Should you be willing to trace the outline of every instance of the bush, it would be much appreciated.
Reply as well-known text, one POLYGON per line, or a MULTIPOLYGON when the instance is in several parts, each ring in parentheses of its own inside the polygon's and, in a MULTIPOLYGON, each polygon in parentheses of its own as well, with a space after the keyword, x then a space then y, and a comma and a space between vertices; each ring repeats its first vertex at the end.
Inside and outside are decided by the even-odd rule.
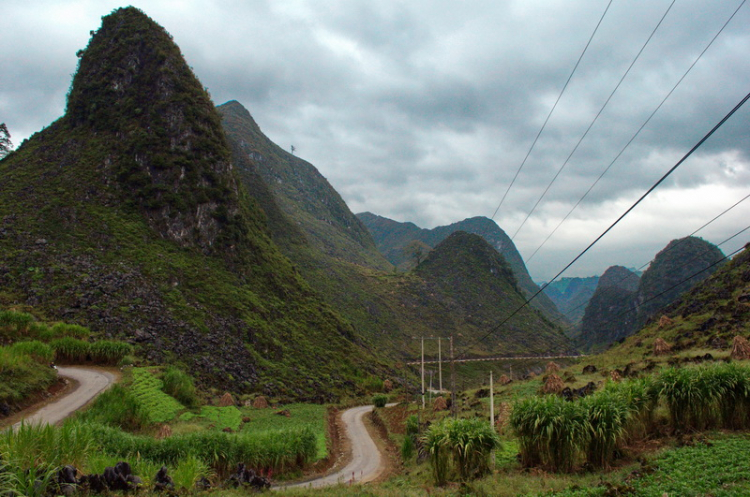
POLYGON ((179 401, 179 402, 188 407, 193 407, 197 405, 198 401, 196 394, 196 389, 193 380, 190 376, 174 366, 169 366, 164 373, 162 378, 163 384, 162 390, 179 401))
POLYGON ((40 341, 35 340, 33 341, 27 341, 17 342, 10 346, 11 352, 15 354, 24 354, 32 358, 37 362, 44 364, 48 364, 52 362, 54 357, 54 352, 50 346, 40 341))
POLYGON ((91 358, 95 363, 112 365, 117 364, 125 357, 133 353, 133 346, 127 343, 118 341, 103 340, 95 342, 90 345, 90 354, 91 358))
POLYGON ((445 483, 448 472, 450 460, 457 471, 462 482, 466 482, 474 478, 483 476, 489 470, 489 457, 492 451, 500 447, 500 440, 493 427, 486 421, 479 419, 455 419, 449 418, 430 426, 424 440, 433 468, 436 484, 441 485, 445 483))
POLYGON ((388 396, 384 394, 377 394, 372 397, 372 401, 375 407, 377 408, 381 408, 385 407, 388 401, 388 396))
POLYGON ((89 356, 91 346, 88 342, 70 337, 66 337, 54 340, 49 344, 55 352, 57 360, 61 362, 78 363, 85 362, 89 356))

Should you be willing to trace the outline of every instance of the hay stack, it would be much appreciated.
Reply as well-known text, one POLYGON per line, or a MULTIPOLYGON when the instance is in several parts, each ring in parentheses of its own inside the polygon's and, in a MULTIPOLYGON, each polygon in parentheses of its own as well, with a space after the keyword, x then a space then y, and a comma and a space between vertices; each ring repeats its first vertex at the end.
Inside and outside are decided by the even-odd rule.
POLYGON ((172 430, 170 426, 165 424, 159 428, 159 430, 154 438, 159 439, 164 439, 172 435, 172 430))
POLYGON ((617 382, 621 381, 622 377, 622 376, 619 370, 614 370, 610 372, 610 377, 613 382, 617 382))
POLYGON ((235 402, 232 396, 229 392, 226 392, 221 398, 218 405, 221 407, 225 407, 235 405, 235 402))
POLYGON ((511 383, 512 380, 506 375, 502 375, 498 380, 498 382, 502 385, 506 385, 510 383, 511 383))
POLYGON ((502 402, 504 403, 500 403, 497 409, 498 413, 496 417, 496 428, 498 432, 502 432, 504 427, 507 425, 510 418, 511 412, 511 408, 509 403, 502 402))
POLYGON ((671 352, 671 347, 665 340, 661 338, 657 338, 654 342, 654 353, 656 356, 665 355, 671 352))
POLYGON ((435 400, 433 404, 433 411, 442 411, 447 410, 447 403, 445 399, 441 396, 440 396, 435 399, 435 400))
POLYGON ((559 365, 554 362, 551 361, 547 364, 545 372, 546 374, 557 373, 561 369, 559 365))
POLYGON ((542 393, 547 394, 556 394, 562 391, 564 387, 564 382, 558 375, 554 374, 548 374, 546 378, 545 382, 542 388, 542 393))
POLYGON ((392 391, 393 389, 393 384, 390 379, 386 379, 383 383, 383 389, 385 393, 388 393, 392 391))
POLYGON ((674 323, 672 319, 665 315, 662 315, 659 321, 658 326, 659 330, 670 326, 674 323))
POLYGON ((734 337, 732 349, 730 357, 736 360, 743 360, 750 359, 750 345, 748 342, 748 340, 743 337, 738 335, 734 337))
POLYGON ((254 399, 253 404, 253 408, 260 409, 264 409, 269 407, 269 405, 267 399, 263 396, 259 396, 254 399))

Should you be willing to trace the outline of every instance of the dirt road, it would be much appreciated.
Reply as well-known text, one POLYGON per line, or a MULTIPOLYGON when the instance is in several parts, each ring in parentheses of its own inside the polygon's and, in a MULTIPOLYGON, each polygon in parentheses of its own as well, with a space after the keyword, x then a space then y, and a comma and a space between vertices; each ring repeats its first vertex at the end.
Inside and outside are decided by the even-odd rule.
MULTIPOLYGON (((113 384, 116 376, 110 372, 80 367, 58 367, 58 375, 73 379, 78 385, 76 389, 60 398, 45 405, 32 414, 24 418, 23 423, 38 423, 57 424, 85 405, 101 392, 113 384)), ((19 422, 13 425, 13 430, 22 423, 19 422)))
POLYGON ((342 483, 346 484, 353 483, 364 483, 376 479, 385 469, 380 452, 365 426, 363 418, 368 413, 372 411, 373 405, 352 408, 342 413, 342 421, 345 427, 345 435, 349 438, 352 449, 352 461, 342 469, 332 474, 306 482, 292 485, 278 487, 276 490, 282 490, 286 488, 305 487, 318 488, 342 483))

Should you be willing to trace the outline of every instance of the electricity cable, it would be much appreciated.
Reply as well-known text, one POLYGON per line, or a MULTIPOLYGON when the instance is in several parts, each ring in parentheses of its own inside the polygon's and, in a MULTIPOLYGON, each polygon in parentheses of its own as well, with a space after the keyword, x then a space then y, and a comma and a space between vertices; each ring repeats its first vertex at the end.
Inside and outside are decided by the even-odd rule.
POLYGON ((511 239, 514 240, 520 231, 545 197, 557 179, 566 167, 570 160, 601 115, 645 49, 648 45, 670 11, 676 1, 672 1, 651 33, 622 76, 619 81, 597 113, 564 162, 560 167, 539 198, 516 230, 511 239))
POLYGON ((526 263, 530 262, 538 252, 557 231, 561 226, 585 199, 625 151, 632 143, 660 109, 686 77, 731 21, 746 2, 746 0, 743 0, 702 51, 659 104, 615 157, 589 188, 540 245, 526 260, 526 263))
POLYGON ((730 118, 750 99, 750 93, 749 93, 730 111, 673 166, 634 203, 605 230, 547 283, 543 286, 512 313, 479 339, 475 341, 482 341, 499 330, 500 328, 534 300, 550 283, 554 281, 566 271, 582 257, 597 243, 605 236, 631 212, 649 195, 658 187, 679 167, 730 118))
POLYGON ((546 127, 553 113, 561 99, 587 50, 599 28, 611 5, 614 0, 610 0, 590 37, 578 59, 574 67, 546 118, 542 126, 537 134, 502 198, 490 219, 494 219, 503 204, 509 192, 513 186, 542 133, 546 127))

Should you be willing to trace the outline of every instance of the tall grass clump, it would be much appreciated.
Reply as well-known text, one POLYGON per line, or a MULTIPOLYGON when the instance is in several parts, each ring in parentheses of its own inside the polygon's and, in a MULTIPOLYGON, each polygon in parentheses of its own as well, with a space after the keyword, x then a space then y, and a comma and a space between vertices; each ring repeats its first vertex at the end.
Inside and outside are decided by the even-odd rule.
POLYGON ((747 391, 746 380, 748 373, 746 368, 721 364, 714 365, 692 368, 670 368, 662 372, 658 380, 659 392, 664 399, 669 410, 674 429, 690 431, 719 427, 724 423, 741 425, 746 422, 746 413, 737 410, 747 403, 747 391))
POLYGON ((526 466, 543 466, 553 471, 571 472, 580 456, 586 447, 591 433, 591 428, 586 410, 580 402, 569 402, 557 396, 538 397, 523 398, 514 404, 509 423, 519 438, 522 463, 526 466))
POLYGON ((54 352, 49 345, 37 340, 32 341, 22 341, 13 343, 10 347, 11 352, 15 354, 24 354, 30 357, 37 362, 48 364, 54 360, 54 352))
POLYGON ((31 325, 35 322, 35 318, 30 314, 12 310, 2 310, 0 313, 0 337, 7 339, 15 339, 26 333, 31 325))
POLYGON ((95 363, 100 364, 114 365, 119 363, 121 359, 133 353, 133 346, 127 343, 119 341, 101 340, 90 344, 90 348, 89 352, 91 358, 95 363))
POLYGON ((588 427, 590 431, 586 451, 587 460, 593 467, 600 468, 607 466, 613 459, 615 450, 620 442, 624 439, 628 426, 636 412, 635 406, 623 392, 614 390, 605 390, 595 395, 589 396, 580 401, 586 414, 588 427))
POLYGON ((372 397, 372 402, 374 406, 378 408, 382 408, 385 407, 388 401, 388 396, 384 394, 377 394, 372 397))
POLYGON ((173 397, 182 404, 188 407, 194 407, 198 404, 198 400, 194 383, 192 377, 175 366, 168 366, 162 377, 163 384, 162 389, 164 392, 173 397))
POLYGON ((89 342, 70 337, 63 337, 65 338, 56 339, 50 342, 50 345, 55 352, 57 360, 61 362, 78 363, 85 362, 89 357, 91 345, 89 342))
POLYGON ((431 426, 426 435, 425 442, 433 468, 436 484, 443 485, 447 480, 450 463, 457 472, 460 479, 464 483, 474 478, 484 475, 489 470, 489 457, 492 451, 500 447, 500 441, 492 426, 484 420, 476 419, 455 419, 449 418, 431 426))
POLYGON ((149 425, 149 414, 142 406, 132 392, 121 385, 115 384, 97 397, 89 409, 79 415, 80 420, 101 423, 128 431, 138 431, 149 425))
POLYGON ((716 380, 721 386, 721 396, 718 400, 720 417, 720 426, 727 429, 743 430, 750 428, 750 368, 736 363, 719 363, 711 366, 708 371, 715 376, 716 380))
POLYGON ((49 328, 49 333, 52 338, 59 338, 70 337, 85 340, 89 340, 91 332, 88 328, 80 325, 63 323, 56 323, 49 328))
POLYGON ((91 432, 75 423, 66 423, 60 428, 48 425, 21 424, 17 429, 0 432, 0 453, 7 454, 7 458, 2 461, 4 465, 22 470, 31 470, 49 465, 55 467, 71 464, 78 467, 82 465, 94 448, 94 440, 91 432))

